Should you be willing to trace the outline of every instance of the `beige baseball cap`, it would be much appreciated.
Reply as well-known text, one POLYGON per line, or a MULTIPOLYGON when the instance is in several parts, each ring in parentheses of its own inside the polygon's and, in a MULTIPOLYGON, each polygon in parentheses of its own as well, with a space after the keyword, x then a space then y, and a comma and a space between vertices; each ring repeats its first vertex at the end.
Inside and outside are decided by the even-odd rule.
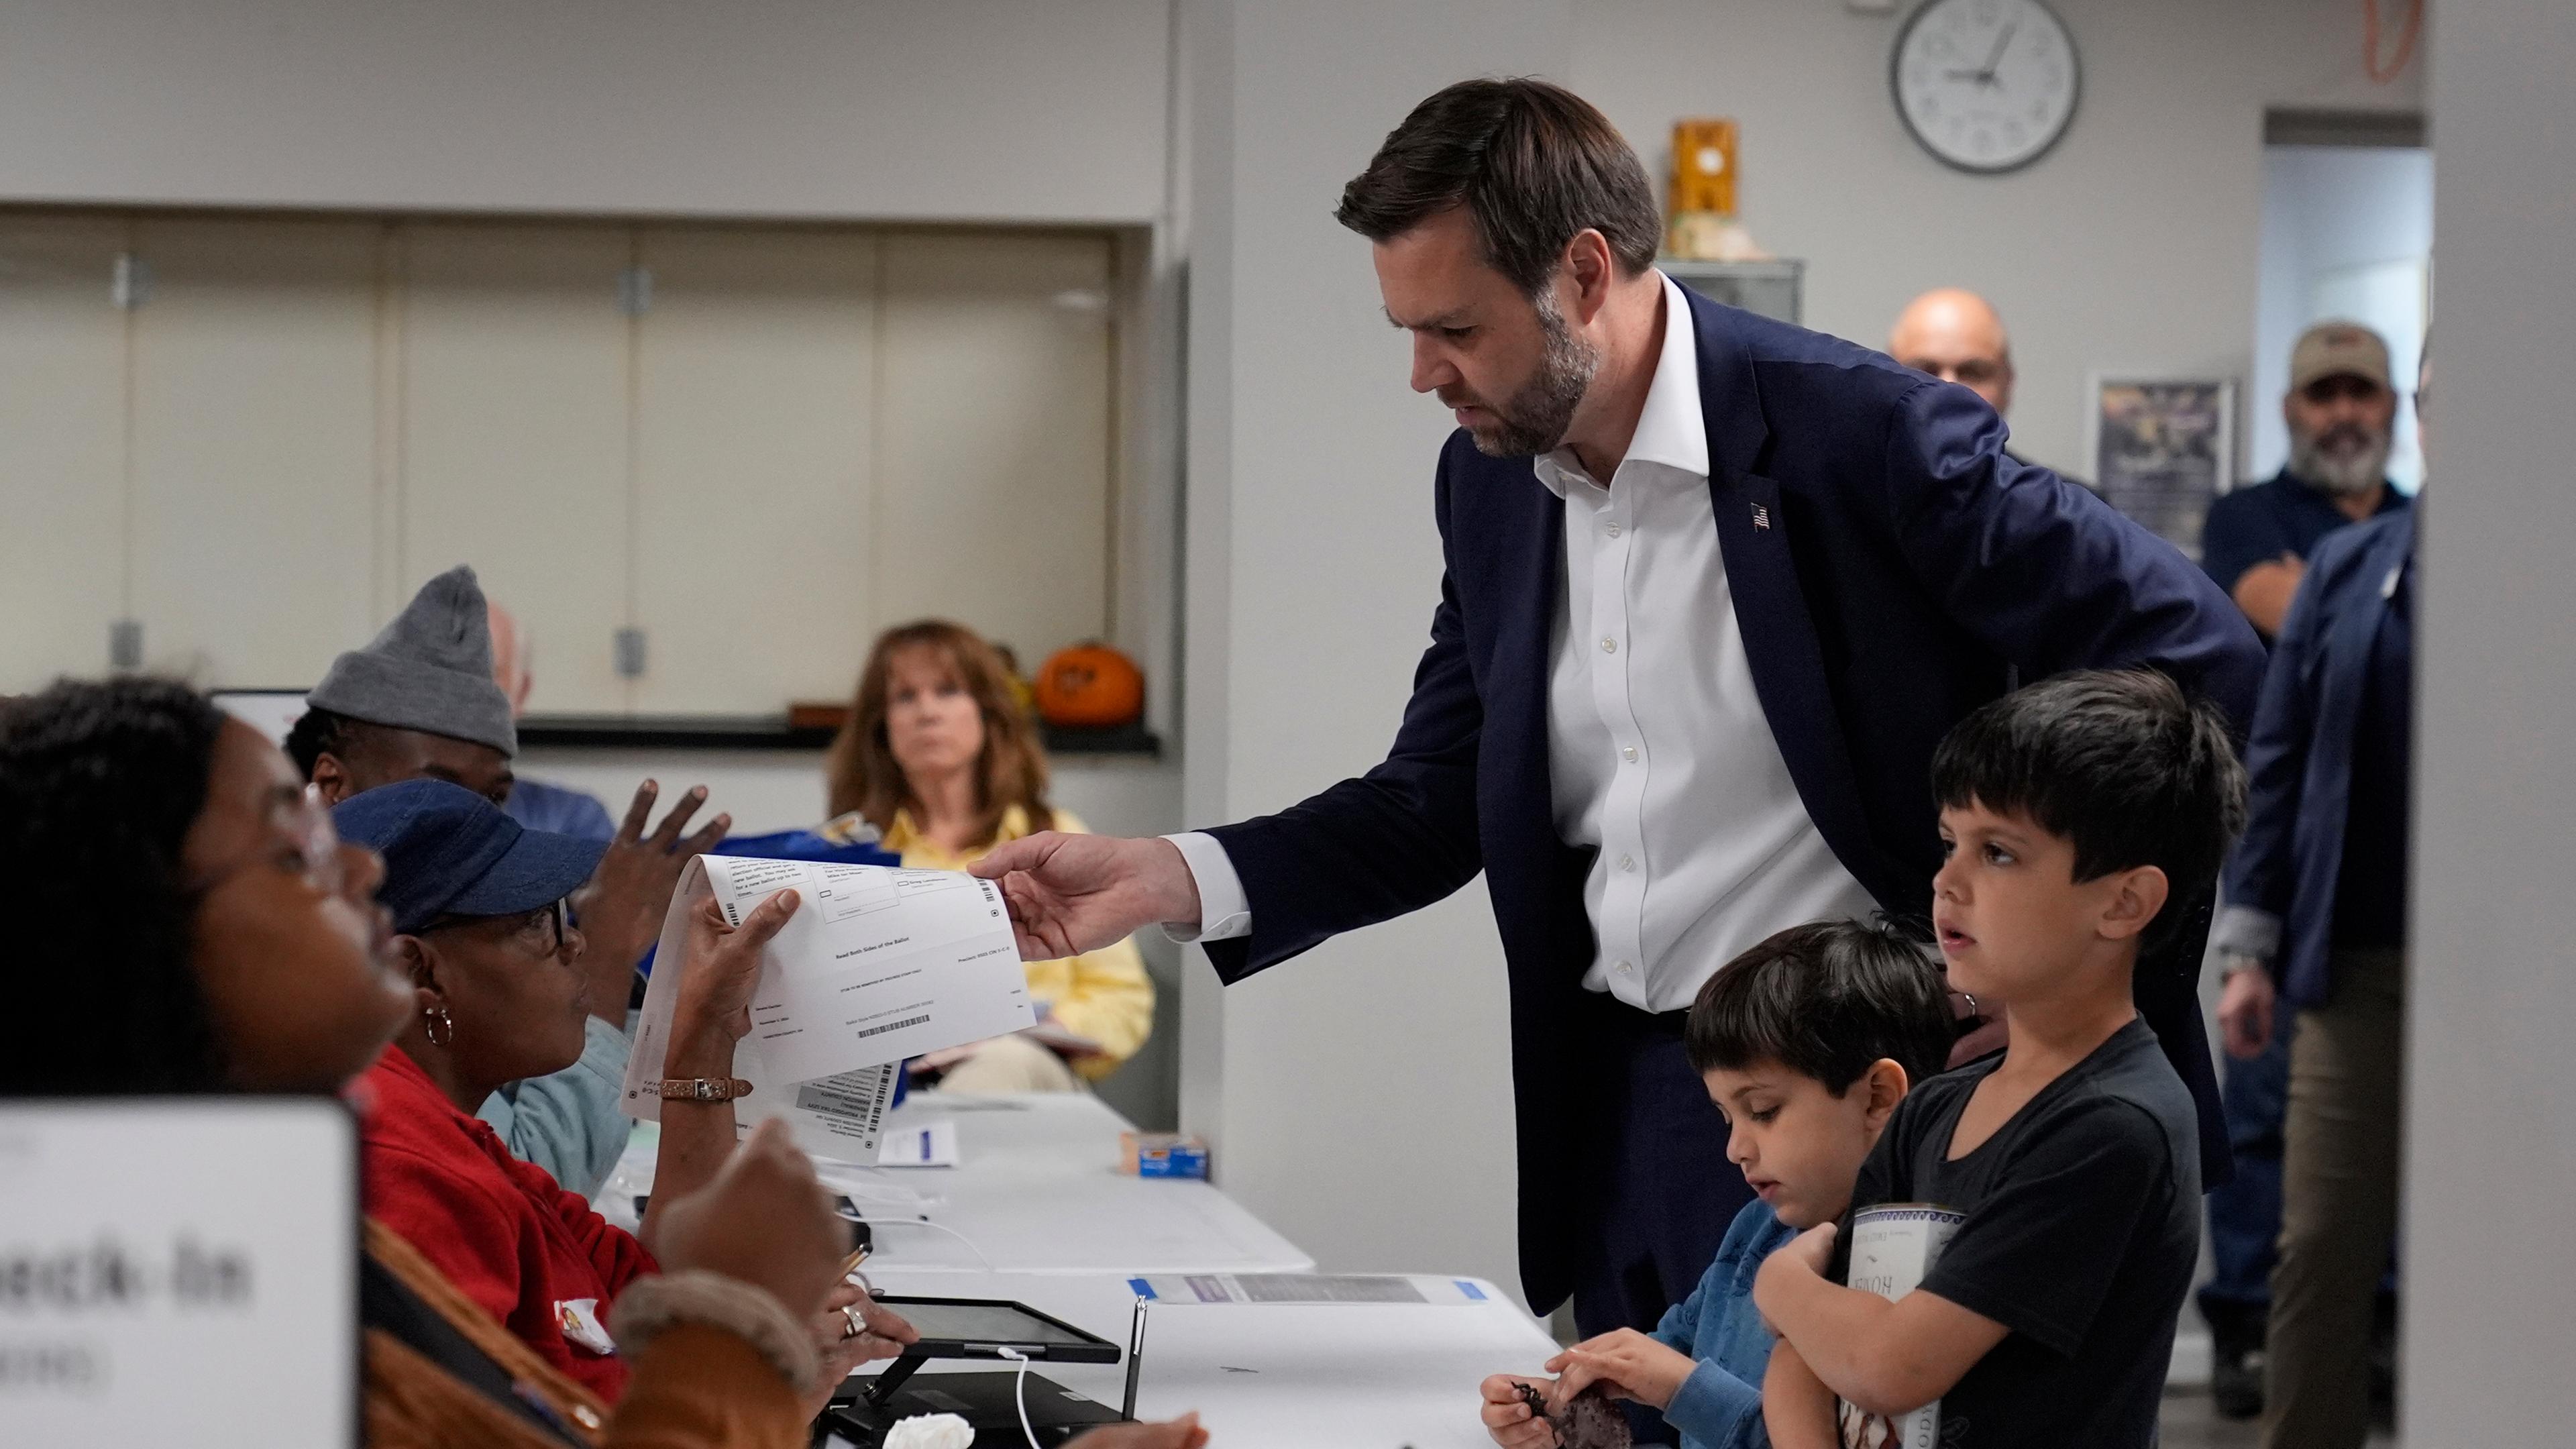
POLYGON ((2312 326, 2300 336, 2291 358, 2289 387, 2297 392, 2324 378, 2345 375, 2366 378, 2384 389, 2393 389, 2388 347, 2375 331, 2350 321, 2328 321, 2312 326))

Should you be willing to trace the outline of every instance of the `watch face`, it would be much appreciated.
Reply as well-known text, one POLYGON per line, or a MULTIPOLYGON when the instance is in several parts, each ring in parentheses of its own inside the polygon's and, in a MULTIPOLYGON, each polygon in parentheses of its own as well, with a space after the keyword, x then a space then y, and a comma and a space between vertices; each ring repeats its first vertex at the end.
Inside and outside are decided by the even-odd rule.
POLYGON ((1904 24, 1892 60, 1892 84, 1897 111, 1916 140, 1940 160, 1964 170, 1991 173, 2015 170, 2040 158, 2064 133, 2073 119, 2080 88, 2080 65, 2070 34, 2041 0, 1927 0, 1904 24))

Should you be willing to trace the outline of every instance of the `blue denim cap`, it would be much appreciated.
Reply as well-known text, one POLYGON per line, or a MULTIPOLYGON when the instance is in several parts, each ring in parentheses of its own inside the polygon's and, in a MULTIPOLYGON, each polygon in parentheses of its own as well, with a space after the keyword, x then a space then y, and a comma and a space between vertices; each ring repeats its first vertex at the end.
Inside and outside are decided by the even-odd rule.
POLYGON ((569 895, 589 878, 606 850, 605 842, 527 829, 479 794, 448 781, 416 778, 353 795, 333 809, 334 825, 343 840, 371 847, 383 857, 387 873, 377 898, 391 912, 397 933, 414 934, 441 918, 502 916, 537 910, 569 895))

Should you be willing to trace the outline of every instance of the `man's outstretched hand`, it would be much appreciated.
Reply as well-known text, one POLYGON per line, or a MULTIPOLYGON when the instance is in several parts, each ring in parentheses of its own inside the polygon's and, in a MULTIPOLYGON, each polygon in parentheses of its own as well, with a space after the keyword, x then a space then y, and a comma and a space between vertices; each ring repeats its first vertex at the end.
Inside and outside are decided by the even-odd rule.
POLYGON ((1199 924, 1201 909, 1196 885, 1178 848, 1165 838, 1125 839, 1048 831, 1001 844, 968 868, 973 875, 1000 883, 1024 960, 1050 960, 1105 947, 1152 923, 1199 924))

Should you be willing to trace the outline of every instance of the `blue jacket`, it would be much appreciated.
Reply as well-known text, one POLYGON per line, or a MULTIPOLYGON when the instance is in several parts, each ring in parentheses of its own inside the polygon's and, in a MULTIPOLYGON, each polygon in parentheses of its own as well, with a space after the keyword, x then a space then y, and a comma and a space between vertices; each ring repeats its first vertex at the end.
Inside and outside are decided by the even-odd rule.
MULTIPOLYGON (((2022 680, 2091 666, 2156 665, 2248 722, 2262 674, 2263 648, 2235 606, 2180 552, 2052 472, 2008 460, 2002 423, 1978 397, 1851 344, 1684 294, 1692 305, 1719 545, 1757 693, 1800 797, 1838 859, 1887 911, 1924 918, 1941 858, 1928 774, 1933 749, 1953 723, 2022 680)), ((1567 1143, 1591 1119, 1605 1073, 1581 1030, 1581 979, 1595 951, 1581 892, 1589 856, 1561 842, 1551 819, 1547 710, 1551 633, 1564 567, 1564 508, 1523 458, 1486 458, 1461 430, 1444 447, 1433 488, 1446 572, 1412 695, 1386 761, 1278 814, 1215 829, 1251 903, 1252 934, 1206 947, 1222 978, 1233 983, 1335 935, 1440 901, 1484 871, 1509 969, 1520 1172, 1520 1262, 1530 1303, 1565 1299, 1591 1208, 1558 1178, 1567 1143)), ((2139 1004, 2200 1101, 2211 1182, 2230 1170, 2195 984, 2206 915, 2175 951, 2139 974, 2139 1004)))
POLYGON ((1738 1212, 1697 1288, 1681 1303, 1667 1310, 1651 1336, 1699 1362, 1662 1414, 1666 1422, 1682 1435, 1682 1449, 1766 1449, 1770 1442, 1761 1409, 1761 1389, 1774 1339, 1751 1300, 1755 1277, 1765 1257, 1797 1236, 1798 1231, 1780 1222, 1766 1203, 1756 1200, 1738 1212))
POLYGON ((2417 514, 2411 509, 2381 515, 2326 536, 2311 557, 2271 659, 2247 756, 2250 783, 2248 825, 2226 875, 2227 908, 2215 934, 2219 948, 2266 959, 2288 1000, 2303 1007, 2326 999, 2336 888, 2343 861, 2355 739, 2377 636, 2413 552, 2417 514))

